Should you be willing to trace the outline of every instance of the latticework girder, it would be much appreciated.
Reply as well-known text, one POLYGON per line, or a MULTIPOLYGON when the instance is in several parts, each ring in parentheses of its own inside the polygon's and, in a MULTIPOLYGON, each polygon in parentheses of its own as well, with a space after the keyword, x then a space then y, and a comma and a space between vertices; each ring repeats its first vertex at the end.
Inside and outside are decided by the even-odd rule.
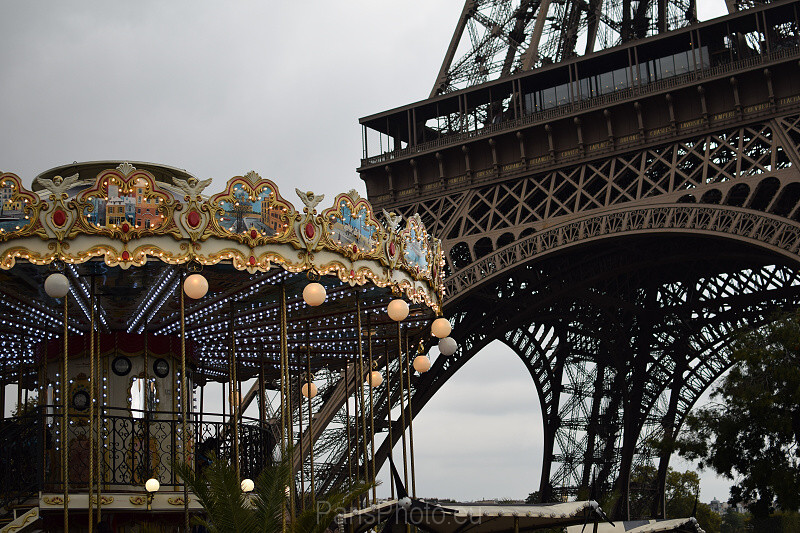
POLYGON ((559 62, 577 55, 599 50, 685 26, 697 21, 695 0, 657 0, 634 2, 630 0, 574 0, 562 1, 540 0, 467 0, 461 14, 431 96, 475 85, 520 71, 559 62))

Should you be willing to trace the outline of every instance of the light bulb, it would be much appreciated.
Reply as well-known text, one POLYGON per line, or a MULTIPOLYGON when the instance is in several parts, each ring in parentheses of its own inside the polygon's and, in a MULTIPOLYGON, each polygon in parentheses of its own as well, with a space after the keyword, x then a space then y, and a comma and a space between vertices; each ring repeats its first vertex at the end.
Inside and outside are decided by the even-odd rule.
POLYGON ((318 391, 317 386, 313 383, 306 383, 302 385, 301 391, 302 395, 307 398, 313 398, 317 395, 318 391))
POLYGON ((184 282, 184 290, 187 296, 193 299, 199 299, 204 297, 208 291, 208 280, 201 274, 195 273, 187 277, 184 282))
POLYGON ((413 368, 417 371, 421 373, 427 372, 431 367, 431 361, 427 356, 423 355, 418 355, 413 361, 413 368))
POLYGON ((325 300, 327 295, 324 286, 317 282, 307 284, 303 291, 303 300, 310 306, 320 306, 325 300))
POLYGON ((449 356, 454 354, 458 348, 457 342, 453 338, 448 336, 443 338, 439 340, 438 344, 438 348, 441 354, 445 356, 449 356))
POLYGON ((68 278, 63 274, 59 273, 55 273, 48 276, 45 281, 44 286, 45 292, 50 296, 54 298, 61 298, 66 296, 69 292, 70 287, 68 278))
POLYGON ((431 326, 432 335, 437 337, 441 339, 449 336, 452 330, 452 327, 448 319, 442 317, 435 319, 431 326))
POLYGON ((409 308, 408 303, 404 300, 398 298, 390 301, 387 307, 387 312, 390 318, 395 321, 399 322, 403 320, 408 316, 409 312, 409 308))
POLYGON ((367 382, 372 388, 376 388, 380 386, 383 382, 383 377, 380 371, 373 371, 368 374, 367 382))

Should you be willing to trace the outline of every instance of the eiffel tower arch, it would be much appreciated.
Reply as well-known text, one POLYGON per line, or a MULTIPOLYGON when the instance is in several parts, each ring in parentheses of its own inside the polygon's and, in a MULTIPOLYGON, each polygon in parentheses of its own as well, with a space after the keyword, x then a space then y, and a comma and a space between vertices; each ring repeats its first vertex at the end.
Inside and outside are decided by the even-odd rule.
MULTIPOLYGON (((663 515, 665 478, 671 455, 652 451, 651 441, 674 436, 699 396, 731 365, 729 343, 737 328, 762 324, 777 310, 800 305, 800 31, 800 1, 727 2, 728 16, 698 23, 694 0, 579 2, 467 0, 429 99, 363 118, 364 152, 359 171, 373 206, 409 215, 417 212, 445 245, 448 277, 445 308, 460 348, 452 357, 439 357, 430 371, 412 379, 408 414, 417 414, 449 378, 486 345, 498 339, 514 350, 528 368, 543 410, 545 451, 539 491, 544 502, 574 497, 595 479, 600 490, 619 495, 615 516, 663 515), (643 486, 631 487, 630 470, 639 463, 655 466, 658 475, 643 486), (628 509, 630 491, 651 495, 649 509, 628 509)), ((381 463, 402 432, 402 421, 382 419, 375 422, 382 440, 376 461, 381 463)), ((396 364, 390 368, 389 388, 376 396, 376 414, 400 404, 396 364)), ((335 483, 345 462, 356 459, 344 448, 331 455, 331 474, 320 485, 335 483)))

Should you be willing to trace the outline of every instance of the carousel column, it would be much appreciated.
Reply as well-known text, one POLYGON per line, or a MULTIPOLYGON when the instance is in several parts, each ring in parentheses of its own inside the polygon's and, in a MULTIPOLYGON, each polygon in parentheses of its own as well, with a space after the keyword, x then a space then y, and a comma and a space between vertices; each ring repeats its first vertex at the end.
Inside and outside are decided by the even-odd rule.
MULTIPOLYGON (((180 299, 180 327, 181 369, 180 391, 181 407, 181 458, 184 465, 188 465, 188 459, 187 446, 188 442, 187 419, 188 413, 187 404, 188 396, 186 371, 185 304, 185 276, 183 270, 180 277, 181 286, 184 290, 179 289, 180 299)), ((185 479, 183 482, 184 516, 184 533, 189 533, 190 529, 189 516, 189 508, 188 485, 185 479)))
MULTIPOLYGON (((188 431, 188 407, 190 400, 187 369, 185 310, 185 295, 195 300, 203 298, 208 293, 208 281, 200 272, 203 266, 194 260, 187 264, 186 270, 193 273, 187 277, 184 270, 181 270, 179 279, 180 317, 180 344, 181 356, 180 395, 181 445, 182 461, 187 468, 192 468, 189 459, 188 447, 190 441, 188 431)), ((189 516, 189 506, 188 485, 184 479, 183 482, 184 532, 189 533, 190 529, 189 516)))
POLYGON ((364 482, 370 479, 368 455, 368 440, 366 420, 366 405, 364 391, 365 374, 364 370, 363 361, 362 325, 361 312, 362 312, 360 299, 356 296, 357 325, 358 361, 358 375, 356 380, 358 387, 358 399, 360 403, 360 424, 362 432, 362 446, 364 473, 364 482))
POLYGON ((368 348, 369 387, 369 409, 370 425, 371 475, 371 480, 373 484, 372 491, 372 505, 376 503, 377 499, 375 481, 376 483, 375 460, 375 442, 374 435, 375 431, 374 422, 374 404, 373 389, 376 385, 377 380, 373 378, 374 366, 375 362, 373 358, 372 343, 372 331, 369 319, 367 332, 368 348))
POLYGON ((45 333, 44 340, 44 351, 39 371, 38 388, 39 388, 38 397, 40 408, 39 416, 41 417, 41 465, 39 473, 39 483, 40 487, 44 487, 47 472, 45 470, 47 463, 46 459, 47 453, 47 416, 50 405, 49 403, 47 371, 48 351, 48 339, 45 333))
POLYGON ((68 400, 68 372, 69 368, 68 361, 68 295, 70 291, 69 281, 60 271, 65 267, 60 260, 53 263, 52 267, 55 272, 47 277, 44 284, 45 292, 52 298, 63 298, 63 353, 61 373, 61 384, 60 389, 62 414, 60 435, 61 439, 61 455, 64 509, 63 518, 65 532, 69 531, 69 473, 68 456, 69 441, 68 437, 69 425, 68 400))
POLYGON ((407 330, 405 335, 406 341, 406 361, 407 395, 408 413, 409 435, 410 463, 411 476, 412 496, 416 498, 415 481, 414 445, 413 426, 413 411, 411 403, 411 366, 410 362, 411 358, 411 353, 408 336, 408 332, 407 330))
POLYGON ((403 354, 402 331, 400 321, 397 325, 398 345, 398 365, 400 404, 402 439, 403 465, 404 477, 404 483, 407 488, 408 485, 408 461, 406 435, 406 420, 404 394, 404 381, 403 354))
MULTIPOLYGON (((289 394, 288 383, 288 352, 286 294, 285 285, 281 285, 280 296, 280 337, 281 395, 281 444, 282 460, 286 460, 287 449, 290 443, 289 438, 289 426, 291 419, 291 414, 288 409, 288 398, 289 394)), ((290 489, 284 492, 285 498, 289 499, 289 511, 293 516, 293 499, 290 489)), ((282 513, 282 532, 287 532, 287 514, 284 499, 284 510, 282 513)))
POLYGON ((232 443, 233 447, 232 453, 232 457, 237 479, 241 479, 240 471, 239 448, 239 406, 240 400, 238 387, 236 357, 235 334, 235 312, 233 303, 230 303, 230 344, 229 373, 229 395, 231 406, 233 437, 232 443))
POLYGON ((349 363, 345 363, 345 397, 346 398, 345 405, 345 421, 346 437, 348 448, 347 454, 348 472, 348 481, 351 486, 353 482, 352 463, 352 453, 350 453, 350 448, 352 444, 350 429, 351 425, 350 418, 350 399, 349 376, 349 363))
MULTIPOLYGON (((103 432, 104 426, 101 422, 105 413, 105 407, 104 384, 106 378, 100 363, 100 354, 99 335, 97 331, 97 324, 95 316, 96 296, 96 292, 94 292, 91 307, 94 337, 93 342, 95 361, 96 375, 95 394, 97 406, 95 414, 95 466, 95 477, 97 501, 97 522, 101 522, 102 508, 102 493, 103 489, 102 484, 105 475, 103 448, 104 441, 103 432)), ((92 280, 94 287, 94 276, 92 280)))
MULTIPOLYGON (((388 456, 393 463, 393 447, 394 443, 392 433, 393 433, 392 428, 393 423, 392 416, 391 378, 389 362, 389 344, 387 338, 386 345, 385 361, 386 383, 387 407, 388 439, 389 445, 388 456)), ((394 499, 395 495, 394 477, 390 474, 390 491, 391 499, 394 499)))
POLYGON ((309 437, 308 442, 309 449, 310 467, 309 483, 310 489, 311 502, 315 501, 314 470, 314 451, 313 447, 314 443, 313 432, 313 409, 312 404, 313 396, 311 393, 312 378, 311 371, 311 351, 310 346, 307 342, 307 347, 306 360, 307 364, 306 371, 306 381, 309 385, 308 404, 308 433, 309 437))
POLYGON ((95 452, 94 448, 96 441, 94 433, 95 397, 96 372, 94 352, 94 313, 95 281, 93 276, 91 281, 90 302, 90 323, 89 346, 89 397, 89 464, 88 487, 88 532, 92 533, 94 524, 94 510, 93 506, 94 486, 95 452))
POLYGON ((66 294, 64 295, 63 312, 64 321, 63 328, 63 351, 62 374, 61 392, 62 396, 62 427, 61 431, 62 443, 61 457, 62 463, 63 494, 64 506, 64 511, 63 520, 65 533, 69 531, 69 470, 68 455, 69 441, 68 437, 69 425, 68 402, 68 392, 67 388, 68 384, 67 375, 69 369, 68 360, 68 298, 66 294))

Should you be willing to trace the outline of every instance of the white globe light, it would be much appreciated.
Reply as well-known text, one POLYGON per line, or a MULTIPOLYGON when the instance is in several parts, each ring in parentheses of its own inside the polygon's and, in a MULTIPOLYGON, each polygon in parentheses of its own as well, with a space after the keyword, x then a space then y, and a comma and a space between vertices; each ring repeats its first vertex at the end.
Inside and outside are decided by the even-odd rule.
POLYGON ((325 300, 327 295, 324 286, 316 282, 307 284, 303 291, 303 300, 310 306, 320 306, 325 300))
POLYGON ((301 391, 302 395, 307 398, 313 398, 317 395, 318 391, 317 386, 313 383, 306 383, 302 385, 301 391))
POLYGON ((193 299, 199 299, 204 297, 208 291, 208 282, 203 275, 196 273, 188 276, 184 282, 184 290, 187 296, 193 299))
POLYGON ((158 480, 154 478, 150 478, 152 479, 147 480, 145 484, 145 488, 147 492, 152 493, 156 492, 160 489, 160 484, 158 480))
POLYGON ((50 296, 54 298, 61 298, 66 296, 69 292, 69 281, 67 277, 60 273, 55 273, 48 276, 45 281, 44 286, 45 292, 50 296))
POLYGON ((408 304, 405 300, 401 299, 395 299, 390 301, 387 307, 387 312, 390 318, 395 321, 399 322, 403 320, 408 316, 409 312, 409 308, 408 304))
POLYGON ((421 373, 427 372, 431 367, 431 361, 427 356, 423 355, 419 355, 414 359, 413 364, 413 368, 417 371, 421 373))
POLYGON ((412 502, 411 498, 407 496, 398 500, 398 505, 403 509, 407 511, 411 508, 412 502))
POLYGON ((383 382, 383 377, 380 371, 372 371, 368 376, 367 381, 369 385, 373 388, 380 386, 383 382))
POLYGON ((438 348, 441 354, 445 356, 449 356, 454 354, 458 348, 457 342, 453 338, 448 336, 439 340, 438 344, 438 348))
POLYGON ((243 492, 250 492, 254 490, 254 482, 250 479, 243 479, 241 483, 241 488, 243 492))
POLYGON ((441 339, 447 337, 452 332, 452 327, 448 319, 442 317, 435 319, 432 324, 431 329, 432 335, 437 337, 441 339))

